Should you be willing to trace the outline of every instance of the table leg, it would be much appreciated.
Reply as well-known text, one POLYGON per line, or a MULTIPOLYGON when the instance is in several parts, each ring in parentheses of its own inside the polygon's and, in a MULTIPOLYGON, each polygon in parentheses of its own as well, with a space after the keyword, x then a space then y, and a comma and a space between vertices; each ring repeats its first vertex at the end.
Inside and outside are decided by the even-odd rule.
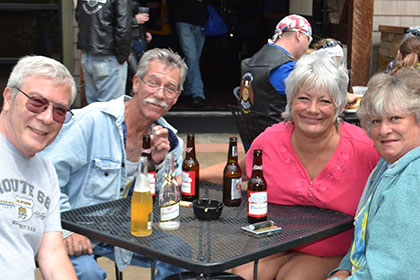
POLYGON ((254 261, 254 274, 253 279, 256 280, 257 280, 258 276, 258 262, 259 260, 258 259, 254 261))
POLYGON ((152 258, 151 260, 151 280, 155 280, 155 272, 156 268, 155 266, 155 262, 152 258))

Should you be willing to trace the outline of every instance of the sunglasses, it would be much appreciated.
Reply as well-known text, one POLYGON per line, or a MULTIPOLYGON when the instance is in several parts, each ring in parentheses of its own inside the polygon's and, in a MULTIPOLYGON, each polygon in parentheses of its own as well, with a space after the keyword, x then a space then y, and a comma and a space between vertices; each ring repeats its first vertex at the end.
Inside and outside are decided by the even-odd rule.
POLYGON ((341 42, 341 41, 336 40, 333 40, 325 42, 322 46, 322 48, 334 47, 338 45, 339 46, 342 48, 343 48, 343 46, 341 42))
POLYGON ((28 111, 38 114, 44 112, 49 106, 51 103, 53 110, 53 120, 59 123, 65 123, 69 122, 72 117, 73 113, 67 108, 65 106, 53 104, 45 98, 35 95, 31 96, 27 94, 23 91, 17 87, 14 87, 21 93, 27 97, 28 99, 26 103, 26 107, 28 111))
POLYGON ((409 34, 413 36, 420 37, 420 30, 407 28, 407 29, 404 30, 404 34, 409 34))

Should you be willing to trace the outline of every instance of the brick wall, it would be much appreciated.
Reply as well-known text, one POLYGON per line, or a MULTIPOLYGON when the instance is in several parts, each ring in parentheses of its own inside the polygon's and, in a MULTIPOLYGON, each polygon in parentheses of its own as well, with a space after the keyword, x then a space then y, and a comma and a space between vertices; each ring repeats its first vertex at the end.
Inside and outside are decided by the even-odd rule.
POLYGON ((379 25, 379 31, 381 32, 379 48, 378 65, 378 71, 382 71, 386 70, 387 65, 394 59, 396 55, 399 48, 402 37, 403 31, 407 27, 379 25))

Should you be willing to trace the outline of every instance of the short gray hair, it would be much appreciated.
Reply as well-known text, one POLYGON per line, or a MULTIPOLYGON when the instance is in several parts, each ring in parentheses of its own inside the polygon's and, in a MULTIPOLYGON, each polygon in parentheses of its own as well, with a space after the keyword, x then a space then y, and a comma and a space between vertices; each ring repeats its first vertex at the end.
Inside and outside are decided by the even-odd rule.
POLYGON ((56 85, 67 84, 71 91, 71 99, 70 106, 74 101, 77 94, 77 90, 75 82, 73 77, 67 68, 63 64, 56 60, 43 56, 26 56, 22 57, 14 67, 10 75, 6 86, 12 89, 12 99, 16 96, 17 92, 18 91, 14 89, 15 87, 20 88, 24 83, 26 78, 30 76, 38 76, 50 78, 55 81, 56 85))
POLYGON ((337 126, 339 125, 339 116, 342 112, 346 103, 347 88, 349 79, 348 77, 347 70, 344 65, 339 63, 333 59, 324 51, 316 51, 312 53, 302 56, 297 62, 295 68, 285 80, 287 103, 285 111, 282 115, 285 121, 289 121, 293 123, 291 108, 292 108, 293 97, 301 90, 306 90, 314 88, 328 92, 333 102, 335 109, 335 116, 334 121, 337 126))
POLYGON ((420 124, 420 73, 417 69, 411 68, 404 68, 392 75, 383 73, 376 74, 368 81, 368 89, 364 95, 360 106, 357 111, 357 115, 360 121, 361 125, 370 137, 371 122, 370 121, 372 117, 389 117, 399 113, 413 113, 416 117, 417 123, 420 124))
POLYGON ((166 66, 180 69, 180 89, 183 90, 183 84, 186 78, 188 68, 185 62, 180 55, 170 49, 154 48, 144 53, 141 58, 139 62, 138 67, 136 74, 141 78, 143 78, 147 71, 152 60, 155 60, 165 64, 166 66))

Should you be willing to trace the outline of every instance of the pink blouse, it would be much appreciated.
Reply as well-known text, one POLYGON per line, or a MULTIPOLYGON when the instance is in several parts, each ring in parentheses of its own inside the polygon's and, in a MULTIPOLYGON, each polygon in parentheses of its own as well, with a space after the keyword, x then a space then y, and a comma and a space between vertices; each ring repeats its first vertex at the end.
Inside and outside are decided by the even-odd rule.
MULTIPOLYGON (((340 125, 340 138, 337 148, 328 163, 314 180, 310 179, 303 165, 292 147, 291 135, 295 125, 282 122, 268 128, 254 140, 246 156, 246 169, 249 178, 252 172, 253 149, 263 149, 263 171, 267 184, 269 202, 284 205, 307 205, 339 211, 354 216, 359 200, 368 177, 375 166, 380 156, 374 147, 373 141, 369 138, 361 128, 345 122, 340 125)), ((297 250, 313 255, 324 257, 343 255, 347 254, 353 235, 353 231, 349 230, 334 236, 297 248, 297 250)))

